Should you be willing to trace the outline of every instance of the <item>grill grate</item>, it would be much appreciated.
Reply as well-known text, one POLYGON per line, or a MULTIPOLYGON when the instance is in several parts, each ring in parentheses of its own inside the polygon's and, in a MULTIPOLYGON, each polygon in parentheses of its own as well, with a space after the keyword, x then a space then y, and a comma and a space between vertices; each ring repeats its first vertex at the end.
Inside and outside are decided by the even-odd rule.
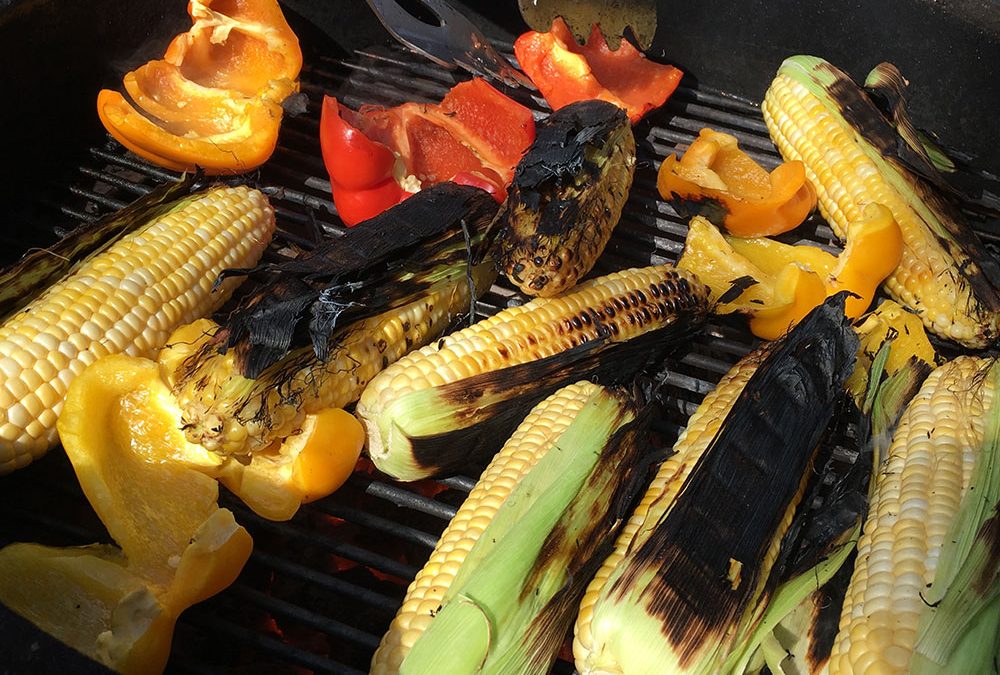
MULTIPOLYGON (((305 507, 287 524, 260 519, 224 490, 220 500, 253 535, 255 548, 245 571, 231 589, 185 612, 178 624, 169 671, 180 673, 364 673, 380 637, 401 602, 406 585, 430 554, 438 535, 475 482, 466 476, 404 485, 388 482, 364 465, 336 495, 305 507)), ((302 90, 309 98, 308 113, 284 120, 279 146, 270 162, 253 177, 274 202, 281 231, 269 255, 279 255, 282 245, 312 246, 318 230, 334 235, 341 233, 318 148, 318 113, 323 93, 335 95, 348 106, 439 100, 457 80, 451 73, 417 60, 397 47, 358 52, 347 62, 322 58, 302 71, 302 90)), ((736 135, 753 157, 770 169, 781 160, 769 139, 756 104, 685 80, 667 105, 636 127, 640 155, 633 190, 620 223, 594 273, 675 260, 682 249, 687 225, 656 193, 655 172, 664 156, 689 144, 701 128, 709 125, 736 135)), ((64 453, 55 452, 33 466, 0 480, 0 542, 33 541, 59 545, 83 544, 108 539, 83 497, 64 453)), ((661 443, 670 444, 704 394, 754 343, 738 322, 714 321, 679 357, 667 378, 665 411, 657 430, 661 443)), ((51 207, 72 220, 89 221, 121 206, 178 175, 146 164, 111 141, 95 149, 62 203, 51 207)), ((487 315, 524 300, 508 286, 496 285, 478 306, 487 315)), ((809 241, 832 247, 830 229, 818 218, 802 230, 809 241)), ((509 94, 543 115, 545 102, 520 90, 509 94)), ((559 661, 553 672, 572 673, 569 662, 559 661)), ((499 45, 509 56, 510 45, 499 45)))

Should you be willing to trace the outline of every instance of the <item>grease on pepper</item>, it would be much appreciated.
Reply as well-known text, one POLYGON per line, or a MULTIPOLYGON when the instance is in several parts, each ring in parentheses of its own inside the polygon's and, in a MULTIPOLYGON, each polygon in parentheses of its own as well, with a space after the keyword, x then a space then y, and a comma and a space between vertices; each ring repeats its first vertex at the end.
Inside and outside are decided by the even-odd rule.
POLYGON ((85 494, 118 547, 102 545, 72 548, 57 548, 32 544, 13 544, 0 551, 0 600, 44 630, 82 652, 122 673, 158 673, 166 666, 175 620, 184 609, 221 591, 235 580, 250 554, 253 542, 245 529, 236 523, 231 512, 217 507, 218 485, 212 478, 163 452, 163 446, 184 441, 180 430, 147 419, 146 408, 155 403, 145 383, 158 375, 153 362, 113 354, 88 367, 71 385, 57 427, 85 494))
POLYGON ((880 204, 869 204, 863 212, 864 219, 849 224, 846 249, 837 257, 815 247, 789 245, 770 239, 745 239, 725 236, 705 218, 698 216, 692 219, 684 251, 677 266, 695 273, 710 288, 712 299, 718 302, 715 312, 722 314, 736 312, 751 315, 750 328, 754 334, 764 339, 776 339, 786 332, 828 296, 843 290, 851 291, 844 308, 848 317, 857 318, 869 308, 880 283, 898 266, 902 256, 902 234, 890 211, 880 204))
POLYGON ((129 98, 114 90, 101 90, 96 104, 101 121, 113 137, 135 153, 160 166, 187 172, 201 166, 207 173, 230 173, 247 171, 264 163, 274 151, 282 115, 282 100, 298 90, 297 79, 303 60, 296 36, 286 22, 276 0, 241 0, 235 3, 218 0, 191 0, 188 9, 193 25, 189 31, 174 37, 161 60, 152 61, 127 74, 122 82, 129 98))
POLYGON ((618 49, 610 50, 598 24, 593 25, 590 37, 583 46, 579 45, 564 20, 558 16, 553 22, 549 32, 530 31, 518 37, 514 44, 514 52, 519 64, 555 111, 577 101, 593 99, 605 100, 625 109, 631 122, 636 123, 648 112, 662 105, 676 89, 683 74, 678 68, 650 61, 626 40, 622 40, 618 49))
POLYGON ((534 139, 535 127, 531 111, 503 94, 481 79, 476 78, 454 86, 439 104, 406 103, 390 109, 367 105, 357 112, 328 97, 324 98, 320 126, 320 137, 323 160, 330 178, 334 202, 343 222, 350 226, 373 217, 423 188, 436 183, 450 181, 483 188, 502 204, 517 162, 534 139))
POLYGON ((811 183, 807 180, 803 163, 797 160, 783 163, 769 173, 739 148, 737 138, 705 127, 681 158, 671 155, 660 165, 657 181, 659 193, 666 200, 678 202, 681 209, 705 217, 718 227, 725 227, 730 234, 742 237, 753 237, 774 235, 789 231, 801 224, 816 206, 817 194, 811 183))

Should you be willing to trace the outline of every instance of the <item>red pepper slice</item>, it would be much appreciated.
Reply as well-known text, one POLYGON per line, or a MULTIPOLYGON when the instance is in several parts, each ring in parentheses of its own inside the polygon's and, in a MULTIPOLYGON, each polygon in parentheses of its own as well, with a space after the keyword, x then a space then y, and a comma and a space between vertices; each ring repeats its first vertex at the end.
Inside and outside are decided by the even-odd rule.
POLYGON ((531 111, 510 99, 481 79, 456 84, 439 105, 408 103, 390 109, 364 107, 359 111, 349 110, 330 97, 324 99, 320 128, 322 154, 329 175, 335 204, 342 219, 349 226, 372 217, 401 201, 421 187, 449 180, 480 187, 502 202, 517 163, 534 138, 534 122, 531 111))
POLYGON ((599 99, 614 103, 625 109, 633 125, 649 111, 662 105, 676 89, 683 74, 679 69, 651 61, 624 39, 617 50, 610 50, 598 24, 594 25, 589 39, 583 47, 579 45, 564 20, 556 17, 548 33, 530 31, 520 36, 514 43, 514 51, 520 65, 554 110, 580 100, 599 99))

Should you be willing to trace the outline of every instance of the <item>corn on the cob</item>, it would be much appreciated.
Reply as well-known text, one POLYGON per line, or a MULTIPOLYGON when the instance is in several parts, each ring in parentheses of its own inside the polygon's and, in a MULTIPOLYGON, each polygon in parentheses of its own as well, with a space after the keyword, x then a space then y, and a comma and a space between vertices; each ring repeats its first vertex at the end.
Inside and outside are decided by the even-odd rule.
POLYGON ((858 341, 844 319, 842 293, 815 310, 780 343, 751 355, 735 367, 693 416, 689 430, 679 438, 677 459, 664 465, 607 562, 595 578, 581 606, 574 644, 577 669, 581 673, 723 673, 723 663, 751 630, 776 582, 770 572, 807 480, 814 451, 833 413, 832 406, 852 368, 858 341))
POLYGON ((962 657, 969 658, 971 652, 980 656, 979 667, 995 664, 998 614, 995 553, 998 535, 976 517, 960 522, 970 502, 982 501, 986 515, 996 517, 997 501, 996 448, 997 399, 994 361, 961 356, 931 373, 904 413, 884 462, 877 470, 877 481, 864 531, 858 545, 858 558, 844 604, 830 663, 830 673, 905 673, 916 667, 922 658, 944 658, 931 672, 985 672, 978 669, 948 669, 947 660, 955 643, 960 643, 970 621, 987 626, 987 634, 975 636, 980 644, 964 644, 962 657), (940 588, 949 568, 956 568, 955 547, 978 539, 987 552, 985 569, 963 588, 940 588), (982 611, 966 596, 956 610, 965 616, 944 629, 948 638, 943 644, 921 640, 935 614, 956 608, 945 592, 961 593, 973 590, 992 600, 992 611, 982 611), (978 470, 978 491, 969 490, 978 470), (986 455, 993 474, 985 477, 986 455))
POLYGON ((598 560, 592 554, 613 538, 621 523, 612 505, 631 480, 631 468, 642 449, 637 433, 645 419, 626 398, 586 381, 564 387, 534 407, 490 464, 443 534, 430 559, 411 584, 401 608, 373 657, 371 673, 497 673, 546 672, 554 659, 589 574, 598 560), (445 642, 462 644, 462 650, 441 649, 445 642), (450 630, 455 614, 463 616, 454 634, 450 630))
POLYGON ((563 296, 537 299, 523 306, 510 308, 401 359, 374 378, 360 398, 356 413, 366 426, 368 453, 381 470, 404 481, 483 464, 498 449, 496 439, 507 437, 521 416, 541 399, 568 382, 597 375, 613 380, 628 377, 675 338, 698 327, 707 312, 707 289, 692 275, 664 265, 622 271, 581 284, 563 296))
MULTIPOLYGON (((799 56, 785 60, 768 91, 761 109, 772 137, 785 159, 804 161, 808 177, 817 189, 821 211, 841 240, 845 237, 848 224, 859 219, 865 206, 873 201, 889 208, 903 232, 904 248, 902 261, 885 283, 891 296, 917 313, 930 331, 970 347, 985 347, 1000 337, 1000 300, 991 266, 986 263, 978 238, 934 192, 932 184, 892 157, 906 144, 866 95, 843 73, 819 58, 799 56)), ((911 146, 910 161, 925 161, 927 176, 935 173, 929 159, 911 146)), ((883 63, 881 75, 896 78, 899 72, 883 63)))
POLYGON ((229 296, 237 280, 228 280, 213 292, 213 283, 224 268, 254 265, 270 239, 274 225, 274 213, 263 193, 246 187, 221 187, 203 193, 90 257, 67 278, 57 283, 0 326, 0 416, 0 475, 25 465, 52 447, 57 441, 56 422, 69 384, 85 367, 110 352, 151 357, 177 326, 209 313, 229 296))
POLYGON ((195 345, 178 345, 178 355, 167 358, 166 378, 182 412, 182 420, 188 440, 224 456, 247 456, 294 432, 305 415, 330 407, 342 407, 356 400, 373 376, 402 355, 438 337, 471 303, 470 293, 485 293, 495 278, 492 259, 473 265, 468 262, 499 206, 484 190, 445 182, 423 191, 298 259, 271 266, 272 280, 243 301, 221 328, 195 345))
POLYGON ((494 226, 499 226, 498 263, 506 276, 526 294, 550 297, 569 289, 593 267, 618 222, 632 183, 636 153, 635 141, 628 118, 620 107, 604 101, 590 100, 571 104, 555 112, 537 125, 537 138, 519 164, 507 198, 494 226))
MULTIPOLYGON (((356 400, 375 375, 415 347, 426 344, 443 333, 456 315, 469 307, 469 289, 464 266, 455 266, 423 298, 350 326, 325 360, 318 359, 311 348, 297 349, 254 379, 240 375, 232 351, 225 354, 211 353, 199 360, 197 371, 185 374, 183 362, 172 378, 172 390, 182 412, 182 421, 187 439, 222 455, 239 455, 255 452, 286 436, 298 427, 305 415, 333 407, 343 407, 356 400)), ((474 268, 475 288, 485 291, 493 279, 492 262, 474 268)), ((185 351, 204 345, 177 345, 185 351)))

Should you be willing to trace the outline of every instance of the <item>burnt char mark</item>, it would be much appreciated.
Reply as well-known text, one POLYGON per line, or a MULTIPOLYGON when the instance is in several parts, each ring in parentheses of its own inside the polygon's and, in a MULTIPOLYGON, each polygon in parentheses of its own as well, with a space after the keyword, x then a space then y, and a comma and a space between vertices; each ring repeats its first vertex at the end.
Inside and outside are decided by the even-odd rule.
POLYGON ((412 454, 416 463, 436 476, 451 475, 460 471, 479 473, 534 405, 562 386, 586 378, 607 385, 629 382, 642 369, 661 360, 679 342, 698 329, 706 317, 701 307, 679 311, 676 320, 663 327, 622 342, 611 341, 608 326, 598 324, 596 336, 566 351, 535 361, 477 375, 437 388, 442 400, 455 406, 461 423, 461 428, 439 434, 411 439, 412 454))
MULTIPOLYGON (((714 439, 694 467, 690 477, 665 519, 632 556, 610 592, 622 597, 650 567, 656 571, 650 583, 639 591, 649 613, 660 618, 664 634, 677 652, 682 665, 689 664, 705 643, 727 628, 751 603, 759 581, 769 575, 762 563, 790 503, 800 492, 803 476, 834 412, 835 402, 853 366, 859 342, 843 313, 845 293, 839 293, 808 315, 760 365, 729 412, 714 439), (743 563, 739 585, 733 590, 727 577, 731 559, 743 563)), ((764 590, 769 593, 776 580, 771 575, 764 590)))
POLYGON ((992 516, 984 522, 977 534, 977 538, 983 541, 988 550, 987 561, 973 581, 973 587, 977 593, 986 594, 997 582, 997 577, 1000 572, 1000 504, 996 504, 992 516))
POLYGON ((700 215, 717 227, 721 229, 725 227, 725 220, 729 212, 724 203, 717 199, 709 196, 681 195, 672 192, 669 201, 679 215, 686 220, 700 215))
POLYGON ((830 656, 839 627, 840 615, 855 565, 856 549, 846 559, 840 568, 827 583, 813 594, 813 610, 811 624, 809 628, 809 643, 806 655, 808 668, 808 672, 820 672, 830 656))
POLYGON ((926 155, 912 146, 883 114, 863 89, 844 73, 830 64, 824 63, 817 67, 830 71, 836 78, 827 89, 844 120, 877 149, 884 158, 907 178, 917 196, 936 216, 950 236, 943 236, 931 230, 934 238, 961 264, 969 260, 974 264, 965 264, 959 272, 967 281, 977 299, 992 312, 1000 311, 1000 264, 991 256, 978 236, 967 223, 954 202, 955 195, 926 155))

